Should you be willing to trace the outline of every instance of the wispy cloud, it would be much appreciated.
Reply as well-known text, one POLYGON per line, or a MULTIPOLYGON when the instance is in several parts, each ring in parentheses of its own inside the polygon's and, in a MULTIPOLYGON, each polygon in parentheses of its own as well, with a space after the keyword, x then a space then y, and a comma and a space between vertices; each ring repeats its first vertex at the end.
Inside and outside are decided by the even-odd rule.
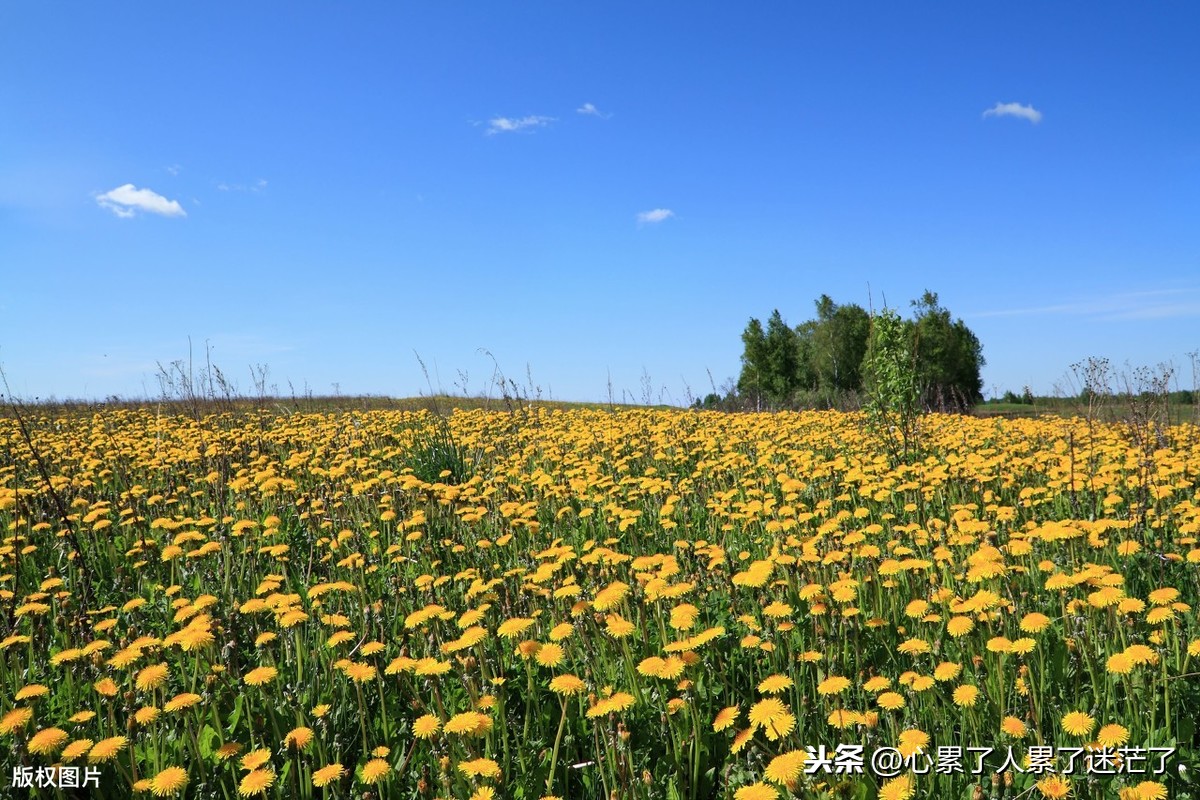
POLYGON ((1010 116, 1025 119, 1034 124, 1039 123, 1043 117, 1042 113, 1030 105, 1024 105, 1015 102, 1005 103, 997 102, 995 106, 982 112, 984 118, 995 116, 999 117, 1010 116))
POLYGON ((1101 321, 1122 321, 1200 316, 1200 288, 1170 288, 1121 293, 1050 305, 999 309, 977 312, 968 316, 976 318, 1039 316, 1078 316, 1091 318, 1101 321))
POLYGON ((125 184, 114 189, 96 196, 96 201, 101 207, 109 210, 117 216, 123 218, 133 218, 139 211, 171 217, 186 217, 186 212, 176 200, 169 200, 163 196, 149 189, 139 189, 132 184, 125 184))
POLYGON ((172 176, 177 176, 183 169, 181 165, 177 164, 173 164, 164 168, 166 172, 172 176))
POLYGON ((493 135, 499 133, 517 132, 546 126, 556 119, 552 117, 539 115, 529 115, 521 118, 496 117, 489 120, 486 135, 493 135))
POLYGON ((661 208, 657 208, 652 210, 640 212, 636 215, 637 222, 641 225, 648 224, 656 224, 661 223, 675 216, 675 213, 671 209, 661 208))
POLYGON ((265 190, 268 185, 268 181, 260 178, 251 184, 231 184, 224 182, 219 182, 216 187, 219 191, 248 192, 257 193, 265 190))
POLYGON ((603 114, 594 104, 587 102, 580 107, 576 109, 576 113, 583 115, 594 116, 604 119, 611 117, 611 114, 603 114))

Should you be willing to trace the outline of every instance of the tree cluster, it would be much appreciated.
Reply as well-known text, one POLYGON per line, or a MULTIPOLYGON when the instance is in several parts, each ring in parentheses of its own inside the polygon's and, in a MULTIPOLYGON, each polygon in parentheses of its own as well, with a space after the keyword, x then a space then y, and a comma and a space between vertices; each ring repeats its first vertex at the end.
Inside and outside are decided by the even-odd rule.
MULTIPOLYGON (((815 301, 816 317, 791 328, 776 309, 765 324, 753 317, 741 336, 744 348, 737 392, 744 405, 756 408, 832 407, 856 404, 863 393, 871 393, 876 377, 871 374, 868 352, 874 318, 858 304, 838 304, 825 294, 815 301)), ((952 319, 950 312, 939 304, 937 293, 928 291, 912 304, 913 317, 900 321, 916 384, 918 406, 927 411, 966 411, 982 400, 981 370, 985 363, 979 339, 960 319, 952 319)))

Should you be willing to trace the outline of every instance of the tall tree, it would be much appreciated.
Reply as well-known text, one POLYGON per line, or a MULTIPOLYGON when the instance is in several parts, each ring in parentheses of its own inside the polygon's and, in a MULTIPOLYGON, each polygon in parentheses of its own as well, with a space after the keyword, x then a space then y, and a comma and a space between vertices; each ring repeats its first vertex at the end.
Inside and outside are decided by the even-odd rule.
POLYGON ((827 295, 822 295, 815 303, 817 314, 813 330, 812 345, 812 359, 819 389, 828 398, 862 390, 862 375, 861 366, 866 352, 870 327, 870 317, 862 307, 855 304, 838 305, 827 295))
POLYGON ((751 318, 741 336, 743 344, 742 366, 737 385, 738 394, 753 403, 756 408, 761 408, 765 400, 764 391, 768 368, 766 353, 765 332, 761 323, 757 318, 751 318))
POLYGON ((921 402, 925 410, 954 411, 965 411, 982 400, 982 382, 981 371, 986 362, 982 354, 982 344, 961 319, 952 320, 949 310, 941 306, 936 293, 926 290, 922 297, 912 303, 914 309, 913 334, 921 402))

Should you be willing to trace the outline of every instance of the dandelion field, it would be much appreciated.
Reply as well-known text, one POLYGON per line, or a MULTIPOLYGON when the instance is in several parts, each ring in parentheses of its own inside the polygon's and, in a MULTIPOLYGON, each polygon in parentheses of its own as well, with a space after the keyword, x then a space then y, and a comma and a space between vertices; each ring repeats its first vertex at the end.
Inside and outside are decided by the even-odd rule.
MULTIPOLYGON (((0 424, 0 796, 33 796, 8 782, 15 769, 76 765, 100 770, 100 786, 77 796, 335 798, 835 798, 1200 797, 1197 721, 1200 711, 1200 453, 1195 426, 1168 427, 1147 440, 1126 426, 1060 418, 997 420, 935 415, 921 419, 921 457, 897 464, 861 415, 825 412, 738 415, 660 410, 546 410, 460 411, 444 418, 413 411, 169 414, 151 408, 54 415, 36 408, 0 424), (983 774, 905 771, 896 777, 805 771, 812 746, 889 747, 915 758, 947 745, 994 747, 983 774), (1097 749, 1169 748, 1166 773, 1000 770, 1005 751, 1047 746, 1097 749)), ((40 796, 72 796, 73 789, 45 789, 40 796)))

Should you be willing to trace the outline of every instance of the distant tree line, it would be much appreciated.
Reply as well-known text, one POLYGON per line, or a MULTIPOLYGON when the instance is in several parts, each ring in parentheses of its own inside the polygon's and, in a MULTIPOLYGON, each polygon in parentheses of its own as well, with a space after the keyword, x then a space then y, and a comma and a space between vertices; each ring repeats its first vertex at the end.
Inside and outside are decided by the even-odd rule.
MULTIPOLYGON (((742 334, 743 352, 735 397, 725 397, 722 402, 746 408, 853 407, 873 388, 867 355, 873 321, 872 314, 857 304, 837 304, 826 294, 815 300, 816 317, 792 328, 776 309, 764 324, 753 317, 742 334)), ((937 293, 927 291, 912 304, 913 316, 902 321, 904 338, 916 380, 918 405, 925 411, 965 412, 983 400, 981 370, 985 363, 979 338, 959 319, 953 319, 949 310, 940 305, 937 293)), ((719 399, 711 395, 699 404, 711 405, 719 399)))

